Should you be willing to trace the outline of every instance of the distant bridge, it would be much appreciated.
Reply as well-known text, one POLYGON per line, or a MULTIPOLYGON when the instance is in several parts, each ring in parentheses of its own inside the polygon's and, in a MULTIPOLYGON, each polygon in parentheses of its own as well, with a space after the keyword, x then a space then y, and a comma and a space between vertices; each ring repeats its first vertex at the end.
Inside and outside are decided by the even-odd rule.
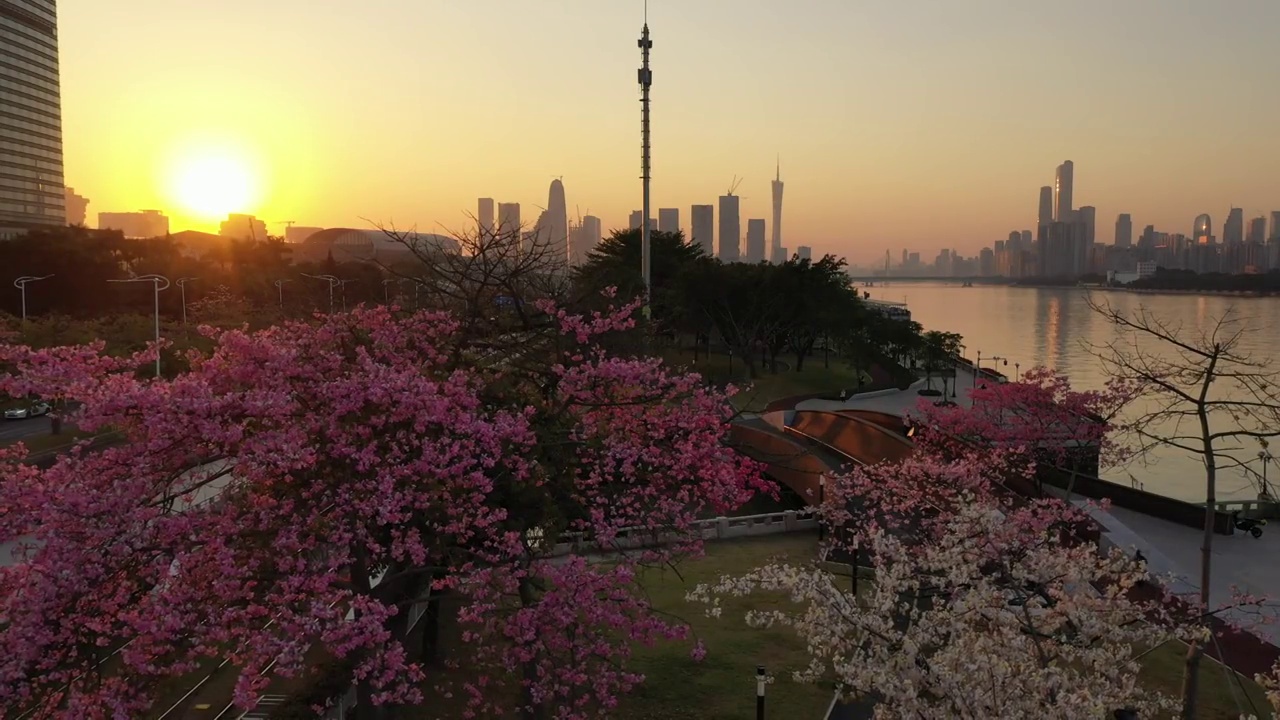
POLYGON ((1012 285, 1016 280, 1002 276, 992 277, 982 277, 978 276, 964 277, 894 276, 849 276, 850 281, 856 283, 899 283, 908 282, 915 283, 926 282, 952 284, 962 284, 966 282, 987 285, 1012 285))

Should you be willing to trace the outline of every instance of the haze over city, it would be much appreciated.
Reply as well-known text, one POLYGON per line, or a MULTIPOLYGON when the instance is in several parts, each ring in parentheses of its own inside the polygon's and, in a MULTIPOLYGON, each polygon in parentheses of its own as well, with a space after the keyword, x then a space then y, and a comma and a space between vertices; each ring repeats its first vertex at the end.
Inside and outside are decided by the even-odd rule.
MULTIPOLYGON (((654 42, 654 208, 679 206, 686 229, 690 204, 713 203, 741 176, 742 218, 770 218, 770 181, 779 155, 787 188, 784 242, 872 263, 888 249, 975 251, 1019 227, 1035 227, 1037 192, 1064 158, 1075 161, 1075 204, 1096 206, 1100 227, 1126 211, 1137 225, 1190 233, 1194 215, 1244 206, 1246 218, 1274 209, 1280 98, 1270 36, 1280 20, 1280 4, 1266 0, 1235 0, 1178 7, 1163 1, 1049 3, 670 2, 655 0, 648 9, 654 42)), ((127 4, 64 0, 60 11, 66 182, 91 200, 90 213, 161 208, 175 229, 215 230, 228 211, 314 226, 367 227, 365 219, 433 231, 470 228, 477 196, 534 205, 545 204, 548 182, 563 176, 570 209, 602 217, 605 229, 626 227, 629 211, 639 207, 639 105, 635 79, 641 3, 497 1, 438 3, 373 0, 367 3, 132 0, 127 4)))

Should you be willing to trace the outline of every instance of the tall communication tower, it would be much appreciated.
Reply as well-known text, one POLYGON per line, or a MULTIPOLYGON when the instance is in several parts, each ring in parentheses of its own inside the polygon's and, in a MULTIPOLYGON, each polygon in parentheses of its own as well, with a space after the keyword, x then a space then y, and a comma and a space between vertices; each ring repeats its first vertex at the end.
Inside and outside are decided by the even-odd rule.
POLYGON ((643 313, 647 320, 650 316, 651 281, 650 190, 651 171, 650 166, 650 89, 652 82, 652 73, 649 67, 649 58, 652 45, 647 24, 647 3, 646 1, 645 20, 641 37, 638 43, 642 53, 642 66, 637 74, 642 94, 642 171, 643 201, 641 232, 642 277, 645 293, 643 313))

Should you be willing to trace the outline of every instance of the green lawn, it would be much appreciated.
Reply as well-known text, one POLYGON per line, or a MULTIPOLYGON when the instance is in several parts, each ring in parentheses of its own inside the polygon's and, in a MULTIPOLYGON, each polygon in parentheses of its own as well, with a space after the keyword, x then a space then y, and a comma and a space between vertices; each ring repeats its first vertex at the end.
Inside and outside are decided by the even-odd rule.
POLYGON ((657 720, 661 718, 697 720, 734 720, 754 717, 756 665, 762 665, 778 679, 768 688, 768 704, 775 709, 769 716, 818 720, 832 699, 832 687, 798 683, 791 679, 790 672, 805 667, 809 659, 803 643, 789 628, 753 629, 742 620, 745 611, 786 605, 785 596, 760 594, 723 600, 723 617, 705 618, 704 606, 685 602, 685 594, 699 583, 715 581, 724 574, 739 575, 764 563, 769 557, 782 556, 801 563, 813 559, 817 549, 817 534, 798 533, 778 536, 708 543, 706 558, 682 565, 679 573, 654 570, 643 576, 641 580, 656 608, 685 619, 708 649, 702 662, 694 662, 689 654, 694 642, 672 643, 638 651, 632 666, 648 680, 621 703, 617 716, 626 720, 657 720))
MULTIPOLYGON (((672 348, 662 352, 661 356, 669 364, 698 372, 710 381, 718 383, 733 382, 739 389, 739 394, 732 399, 736 408, 746 411, 761 411, 772 401, 787 397, 828 392, 836 396, 841 389, 853 388, 858 384, 855 371, 842 361, 832 359, 829 368, 825 367, 821 353, 806 359, 803 370, 798 372, 791 369, 795 361, 794 355, 779 359, 787 365, 781 366, 778 373, 771 373, 768 368, 757 365, 757 378, 748 379, 745 365, 735 356, 730 367, 730 358, 725 353, 713 353, 709 358, 700 353, 695 363, 691 349, 677 350, 672 348)), ((864 381, 870 381, 870 377, 864 377, 864 381)))
MULTIPOLYGON (((1241 693, 1239 685, 1233 689, 1226 668, 1211 658, 1205 657, 1200 664, 1200 694, 1197 717, 1203 720, 1234 720, 1242 714, 1234 698, 1241 693)), ((1140 676, 1146 686, 1176 697, 1181 695, 1181 681, 1187 646, 1179 640, 1167 643, 1143 658, 1144 670, 1140 676)), ((1261 718, 1270 717, 1270 706, 1261 687, 1249 679, 1232 673, 1243 687, 1248 699, 1242 698, 1245 716, 1254 714, 1261 718)))

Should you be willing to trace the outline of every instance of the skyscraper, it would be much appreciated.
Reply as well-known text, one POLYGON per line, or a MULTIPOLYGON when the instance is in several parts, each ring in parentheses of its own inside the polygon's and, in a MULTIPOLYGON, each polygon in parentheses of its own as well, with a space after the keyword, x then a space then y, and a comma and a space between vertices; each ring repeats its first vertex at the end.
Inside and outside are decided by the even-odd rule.
POLYGON ((1024 251, 1031 251, 1033 239, 1033 234, 1031 230, 1021 230, 1022 241, 1021 246, 1024 251))
POLYGON ((581 218, 581 225, 571 226, 570 233, 570 265, 576 267, 586 262, 589 253, 598 243, 601 238, 601 220, 597 217, 589 215, 581 218))
POLYGON ((714 205, 693 205, 691 209, 691 242, 695 242, 701 247, 708 257, 714 256, 714 205))
POLYGON ((1085 224, 1085 240, 1087 247, 1091 250, 1093 245, 1096 241, 1096 208, 1092 206, 1082 206, 1078 211, 1078 218, 1085 224))
POLYGON ((752 264, 760 263, 766 259, 765 251, 766 224, 764 219, 749 219, 747 224, 746 251, 745 262, 752 264))
POLYGON ((518 238, 522 227, 521 214, 521 208, 519 203, 498 203, 498 220, 497 233, 502 236, 509 236, 518 238))
POLYGON ((1280 211, 1271 211, 1271 224, 1270 239, 1280 240, 1280 211))
POLYGON ((739 212, 739 197, 735 195, 727 195, 719 197, 719 259, 724 262, 738 262, 740 254, 741 232, 739 212))
POLYGON ((629 216, 629 223, 628 227, 633 230, 640 229, 643 221, 643 212, 640 210, 633 210, 629 216))
POLYGON ((1070 221, 1073 210, 1073 184, 1074 166, 1072 161, 1067 160, 1057 167, 1054 190, 1054 220, 1061 222, 1070 221))
POLYGON ((782 246, 781 227, 784 184, 780 177, 780 159, 776 171, 776 178, 771 182, 772 192, 773 224, 769 258, 773 262, 780 262, 776 259, 781 253, 782 246))
MULTIPOLYGON (((163 213, 157 210, 145 210, 140 212, 130 212, 118 213, 104 212, 98 214, 98 228, 104 230, 118 230, 127 238, 154 238, 167 236, 170 230, 169 220, 163 213)), ((265 233, 265 225, 261 230, 265 233)))
POLYGON ((812 260, 812 250, 810 246, 798 246, 796 252, 797 256, 801 259, 806 260, 812 260))
POLYGON ((1224 244, 1238 244, 1243 242, 1243 208, 1232 207, 1223 228, 1223 240, 1224 244))
POLYGON ((494 229, 495 209, 495 202, 493 198, 478 198, 477 218, 478 232, 483 236, 492 235, 494 229))
POLYGON ((1114 245, 1118 248, 1129 248, 1132 244, 1133 228, 1131 215, 1126 213, 1118 215, 1115 228, 1114 245))
POLYGON ((557 178, 551 182, 547 208, 545 212, 545 222, 537 229, 540 241, 546 243, 550 252, 551 262, 563 265, 568 263, 568 231, 567 206, 564 187, 562 181, 557 178))
POLYGON ((1212 230, 1212 221, 1210 215, 1206 214, 1202 214, 1196 217, 1194 224, 1194 240, 1197 245, 1210 245, 1215 244, 1215 240, 1212 230))
POLYGON ((1046 225, 1054 221, 1054 192, 1052 186, 1044 186, 1040 188, 1038 220, 1038 225, 1046 225))
POLYGON ((1246 242, 1253 243, 1263 243, 1266 239, 1266 220, 1265 216, 1260 216, 1250 220, 1247 227, 1246 242))
POLYGON ((663 232, 670 233, 674 233, 680 231, 679 212, 678 208, 660 208, 658 215, 658 229, 663 232))
POLYGON ((59 58, 55 0, 0 0, 0 85, 5 113, 0 116, 0 204, 0 225, 62 225, 66 222, 61 124, 59 58))

